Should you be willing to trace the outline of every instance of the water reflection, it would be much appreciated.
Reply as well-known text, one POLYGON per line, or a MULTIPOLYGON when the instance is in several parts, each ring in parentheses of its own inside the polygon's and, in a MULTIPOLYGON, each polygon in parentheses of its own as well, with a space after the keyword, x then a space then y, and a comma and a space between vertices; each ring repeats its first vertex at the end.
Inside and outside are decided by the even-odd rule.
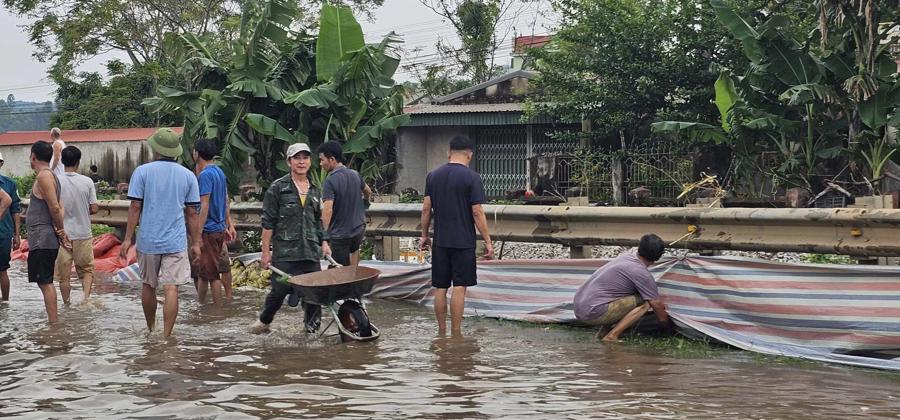
MULTIPOLYGON (((673 359, 627 345, 605 346, 593 341, 589 330, 554 328, 476 318, 466 319, 463 337, 435 337, 431 311, 398 302, 376 301, 369 305, 371 318, 382 329, 382 338, 374 342, 340 344, 337 337, 308 337, 303 330, 301 312, 287 309, 274 321, 272 334, 257 337, 246 332, 264 295, 254 291, 238 291, 234 303, 221 308, 197 305, 191 289, 184 292, 175 336, 167 340, 145 329, 136 286, 98 278, 93 303, 60 308, 60 325, 46 328, 40 294, 18 271, 12 270, 13 302, 0 305, 0 415, 22 418, 136 418, 261 418, 284 417, 439 418, 791 418, 811 418, 894 417, 900 410, 900 376, 818 364, 775 364, 736 351, 714 359, 673 359)), ((72 300, 80 300, 76 282, 72 300)))

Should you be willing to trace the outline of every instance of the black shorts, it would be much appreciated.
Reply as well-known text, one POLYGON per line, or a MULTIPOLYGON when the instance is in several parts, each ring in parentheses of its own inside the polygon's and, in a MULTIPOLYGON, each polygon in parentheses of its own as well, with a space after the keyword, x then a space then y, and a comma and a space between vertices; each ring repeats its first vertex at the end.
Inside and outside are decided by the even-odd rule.
POLYGON ((475 248, 449 248, 434 246, 431 251, 432 265, 432 286, 436 288, 445 289, 454 286, 475 286, 477 283, 475 248))
POLYGON ((58 253, 58 249, 36 249, 29 251, 27 262, 27 267, 29 282, 41 284, 52 284, 55 264, 58 253))
POLYGON ((12 248, 12 238, 7 238, 3 239, 0 239, 0 272, 7 271, 10 267, 10 263, 12 248))
POLYGON ((357 236, 352 238, 333 238, 328 241, 331 248, 333 259, 340 264, 345 265, 350 265, 350 255, 360 249, 364 237, 364 233, 362 233, 357 236))

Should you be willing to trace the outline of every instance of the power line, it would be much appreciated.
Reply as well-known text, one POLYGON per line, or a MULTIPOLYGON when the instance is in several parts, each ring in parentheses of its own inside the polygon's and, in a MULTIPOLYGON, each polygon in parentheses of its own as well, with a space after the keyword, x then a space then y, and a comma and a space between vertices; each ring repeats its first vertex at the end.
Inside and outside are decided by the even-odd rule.
POLYGON ((34 111, 18 112, 0 113, 0 117, 6 116, 17 115, 41 114, 53 113, 59 111, 57 110, 47 110, 45 111, 34 111))

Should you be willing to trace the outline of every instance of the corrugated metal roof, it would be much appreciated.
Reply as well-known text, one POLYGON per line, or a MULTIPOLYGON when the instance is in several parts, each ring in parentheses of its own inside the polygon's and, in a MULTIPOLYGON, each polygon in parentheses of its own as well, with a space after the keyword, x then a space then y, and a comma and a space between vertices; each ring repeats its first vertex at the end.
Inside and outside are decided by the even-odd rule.
POLYGON ((466 113, 512 112, 520 112, 524 110, 524 103, 500 103, 498 104, 477 104, 455 105, 418 105, 405 108, 404 113, 412 115, 429 114, 466 113))
POLYGON ((422 105, 408 108, 404 111, 411 116, 411 121, 405 126, 464 126, 497 125, 551 124, 557 122, 550 117, 540 116, 529 119, 523 119, 524 103, 508 103, 503 104, 448 105, 422 105))
POLYGON ((441 97, 435 98, 432 102, 439 104, 454 100, 465 96, 472 93, 503 82, 516 78, 521 78, 530 79, 536 76, 536 72, 524 70, 516 70, 479 84, 441 97))
MULTIPOLYGON (((135 141, 144 140, 151 136, 158 128, 125 128, 123 129, 103 129, 81 130, 62 130, 61 139, 67 143, 98 142, 135 141)), ((40 140, 49 141, 50 130, 43 130, 41 131, 10 131, 0 135, 0 145, 17 145, 32 144, 40 140)), ((171 127, 173 131, 179 134, 183 133, 183 127, 171 127)))

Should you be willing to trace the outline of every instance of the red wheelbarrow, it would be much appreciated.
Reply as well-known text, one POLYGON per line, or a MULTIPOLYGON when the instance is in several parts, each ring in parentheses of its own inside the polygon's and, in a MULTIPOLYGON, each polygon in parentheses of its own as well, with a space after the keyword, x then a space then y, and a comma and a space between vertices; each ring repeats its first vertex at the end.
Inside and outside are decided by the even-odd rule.
POLYGON ((341 266, 329 258, 330 262, 337 267, 322 271, 292 276, 272 267, 272 271, 281 277, 280 281, 289 283, 298 288, 305 302, 330 308, 332 319, 321 332, 320 336, 325 334, 332 325, 336 325, 342 342, 355 341, 374 341, 380 336, 379 330, 369 319, 363 296, 371 291, 375 281, 381 273, 378 269, 360 266, 341 266))

